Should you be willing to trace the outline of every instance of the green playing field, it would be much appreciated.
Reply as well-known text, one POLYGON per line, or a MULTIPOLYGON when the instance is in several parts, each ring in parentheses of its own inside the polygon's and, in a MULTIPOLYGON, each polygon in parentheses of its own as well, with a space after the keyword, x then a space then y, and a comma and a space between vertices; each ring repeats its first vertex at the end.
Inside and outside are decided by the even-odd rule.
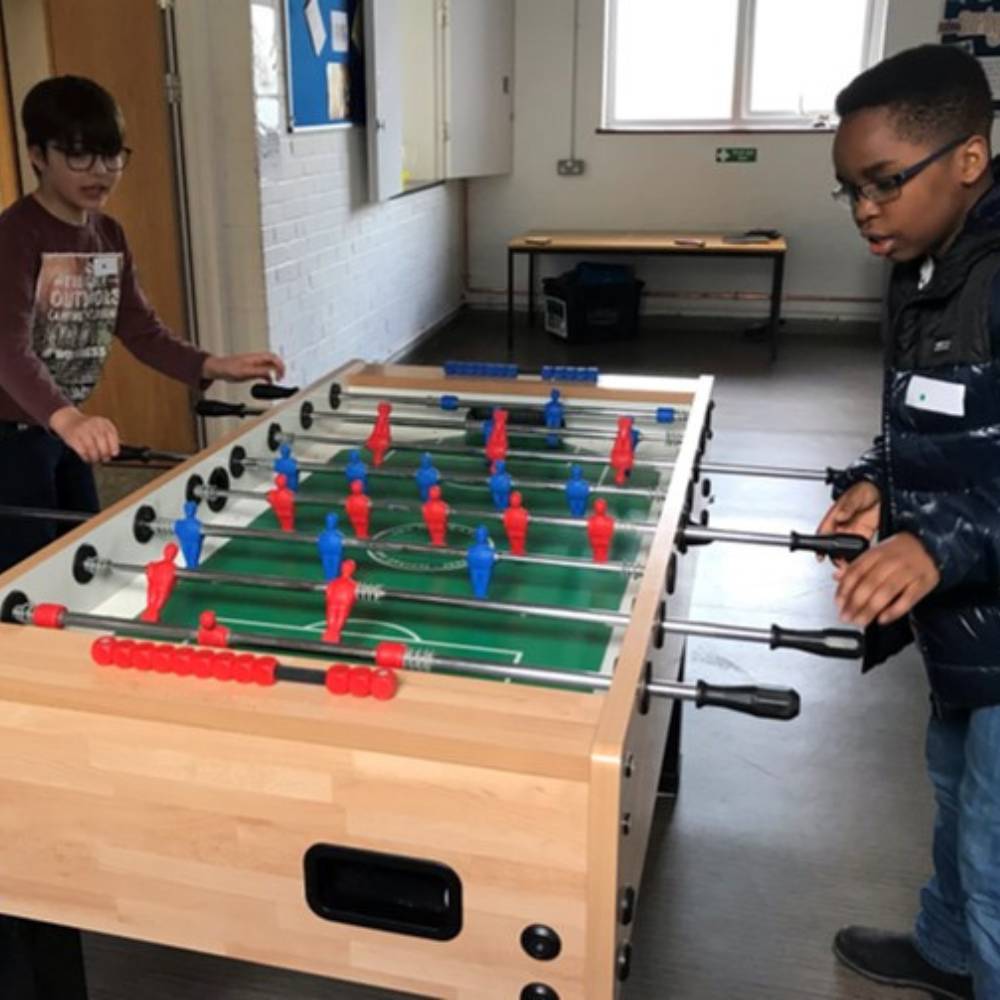
MULTIPOLYGON (((576 670, 600 670, 612 630, 604 626, 482 610, 458 609, 388 599, 356 603, 341 640, 347 645, 372 646, 381 641, 404 642, 443 656, 576 670)), ((222 623, 235 630, 319 639, 324 627, 324 595, 181 580, 161 617, 164 624, 195 626, 199 612, 212 608, 222 623)), ((488 599, 523 604, 618 610, 628 582, 623 574, 500 562, 495 569, 488 599)), ((356 559, 358 582, 424 593, 472 597, 464 558, 345 547, 345 558, 356 559)), ((233 538, 202 563, 205 568, 220 572, 265 574, 320 581, 324 579, 316 545, 233 538)), ((443 483, 443 495, 452 507, 492 509, 484 459, 437 455, 433 461, 446 481, 449 473, 483 477, 483 486, 443 483)), ((329 508, 300 502, 317 495, 345 496, 347 483, 343 472, 315 473, 302 478, 295 531, 318 536, 329 508)), ((527 553, 591 558, 585 529, 529 524, 527 553)), ((427 543, 427 534, 418 508, 409 513, 384 511, 372 510, 371 539, 427 543)), ((568 458, 561 461, 511 460, 507 464, 517 489, 518 478, 565 482, 568 458)), ((414 480, 380 477, 371 469, 368 492, 374 502, 392 500, 420 503, 414 480)), ((568 515, 563 490, 523 490, 525 506, 534 514, 568 515)), ((608 496, 608 510, 618 519, 649 519, 654 505, 649 497, 608 496)), ((642 534, 616 530, 609 559, 630 562, 640 555, 642 534)), ((448 546, 464 549, 471 543, 477 520, 455 513, 449 521, 448 546)), ((383 469, 415 470, 419 457, 417 451, 390 451, 383 469)), ((499 553, 509 549, 501 521, 483 521, 499 553)), ((650 469, 636 469, 628 485, 652 489, 659 479, 650 469)), ((259 473, 250 472, 233 487, 265 491, 268 487, 259 473)), ((274 514, 264 506, 249 527, 274 529, 277 525, 274 514)), ((585 475, 597 487, 611 471, 602 466, 584 466, 585 475)), ((341 503, 334 506, 346 539, 354 535, 341 503)), ((451 437, 427 443, 427 448, 465 443, 465 438, 451 437)), ((525 440, 511 438, 511 447, 523 450, 534 447, 525 440)), ((330 463, 342 468, 347 454, 342 450, 330 463)))

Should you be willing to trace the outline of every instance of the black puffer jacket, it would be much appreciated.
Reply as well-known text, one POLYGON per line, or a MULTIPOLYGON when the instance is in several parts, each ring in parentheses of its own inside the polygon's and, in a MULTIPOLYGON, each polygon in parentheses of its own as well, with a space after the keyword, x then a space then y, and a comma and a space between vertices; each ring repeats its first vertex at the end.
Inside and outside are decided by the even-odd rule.
MULTIPOLYGON (((945 706, 976 707, 1000 703, 1000 186, 998 182, 973 208, 958 239, 937 262, 930 283, 918 290, 920 262, 898 265, 893 271, 884 324, 886 363, 881 434, 870 450, 835 482, 835 497, 858 480, 869 479, 883 492, 881 537, 904 531, 918 536, 941 572, 940 585, 914 609, 909 619, 923 654, 934 694, 945 706), (925 391, 911 381, 916 377, 935 380, 925 391), (944 394, 946 412, 940 412, 939 390, 944 394)), ((1000 181, 1000 156, 993 164, 995 181, 1000 181)))

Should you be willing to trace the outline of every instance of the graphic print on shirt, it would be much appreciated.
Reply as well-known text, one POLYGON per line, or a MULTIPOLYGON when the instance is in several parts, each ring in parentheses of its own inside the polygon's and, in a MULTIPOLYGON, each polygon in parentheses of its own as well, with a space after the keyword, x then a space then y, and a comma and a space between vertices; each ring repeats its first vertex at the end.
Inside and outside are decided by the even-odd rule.
POLYGON ((120 305, 123 258, 122 253, 44 253, 36 284, 32 328, 32 345, 37 356, 41 359, 60 388, 74 404, 83 402, 92 392, 102 372, 112 341, 120 305))

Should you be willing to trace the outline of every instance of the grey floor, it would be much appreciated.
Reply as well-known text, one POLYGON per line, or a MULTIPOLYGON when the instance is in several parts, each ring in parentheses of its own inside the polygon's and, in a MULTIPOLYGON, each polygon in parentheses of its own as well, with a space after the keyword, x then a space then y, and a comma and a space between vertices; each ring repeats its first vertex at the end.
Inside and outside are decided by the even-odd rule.
MULTIPOLYGON (((802 695, 803 711, 793 723, 762 722, 719 711, 690 712, 685 721, 682 791, 671 807, 661 808, 650 852, 635 935, 635 961, 627 1000, 861 1000, 912 994, 877 989, 836 966, 829 949, 833 932, 847 921, 907 928, 927 869, 931 807, 921 756, 927 697, 919 660, 910 652, 863 678, 854 664, 697 639, 690 646, 689 675, 723 683, 759 682, 794 686, 802 695)), ((588 347, 560 344, 540 331, 519 330, 516 359, 526 367, 549 363, 600 364, 607 369, 717 375, 716 434, 708 456, 715 461, 818 467, 846 462, 869 441, 877 424, 880 357, 873 330, 851 326, 787 324, 778 363, 768 364, 764 345, 750 341, 731 322, 651 323, 637 341, 588 347)), ((91 936, 86 949, 93 1000, 264 1000, 389 1000, 386 993, 199 955, 91 936)), ((699 553, 695 617, 746 624, 816 627, 835 624, 829 569, 809 556, 770 549, 715 545, 699 553)), ((812 531, 828 503, 825 487, 815 484, 714 476, 713 525, 812 531)), ((421 345, 406 360, 433 363, 452 357, 502 361, 504 333, 499 315, 469 315, 421 345)))

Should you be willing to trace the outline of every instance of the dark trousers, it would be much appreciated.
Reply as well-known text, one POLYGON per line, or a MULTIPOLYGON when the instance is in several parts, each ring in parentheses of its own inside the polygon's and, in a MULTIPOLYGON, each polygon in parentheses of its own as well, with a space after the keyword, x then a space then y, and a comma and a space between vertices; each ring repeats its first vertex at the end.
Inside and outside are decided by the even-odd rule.
MULTIPOLYGON (((58 438, 39 427, 18 430, 15 425, 0 423, 0 504, 89 512, 100 509, 92 469, 58 438)), ((74 525, 36 520, 0 517, 0 573, 46 545, 74 525)), ((42 601, 45 595, 28 595, 42 601)))
POLYGON ((0 915, 0 996, 5 1000, 88 1000, 80 934, 76 929, 0 915))
MULTIPOLYGON (((99 509, 92 469, 56 437, 37 427, 22 429, 0 422, 0 504, 95 512, 99 509)), ((86 1000, 87 994, 80 933, 75 929, 0 914, 0 999, 5 1000, 86 1000)), ((74 525, 41 521, 0 517, 0 571, 7 569, 44 546, 74 525)), ((31 598, 44 601, 45 594, 35 594, 31 598)), ((0 883, 0 907, 3 899, 3 887, 0 883)))

